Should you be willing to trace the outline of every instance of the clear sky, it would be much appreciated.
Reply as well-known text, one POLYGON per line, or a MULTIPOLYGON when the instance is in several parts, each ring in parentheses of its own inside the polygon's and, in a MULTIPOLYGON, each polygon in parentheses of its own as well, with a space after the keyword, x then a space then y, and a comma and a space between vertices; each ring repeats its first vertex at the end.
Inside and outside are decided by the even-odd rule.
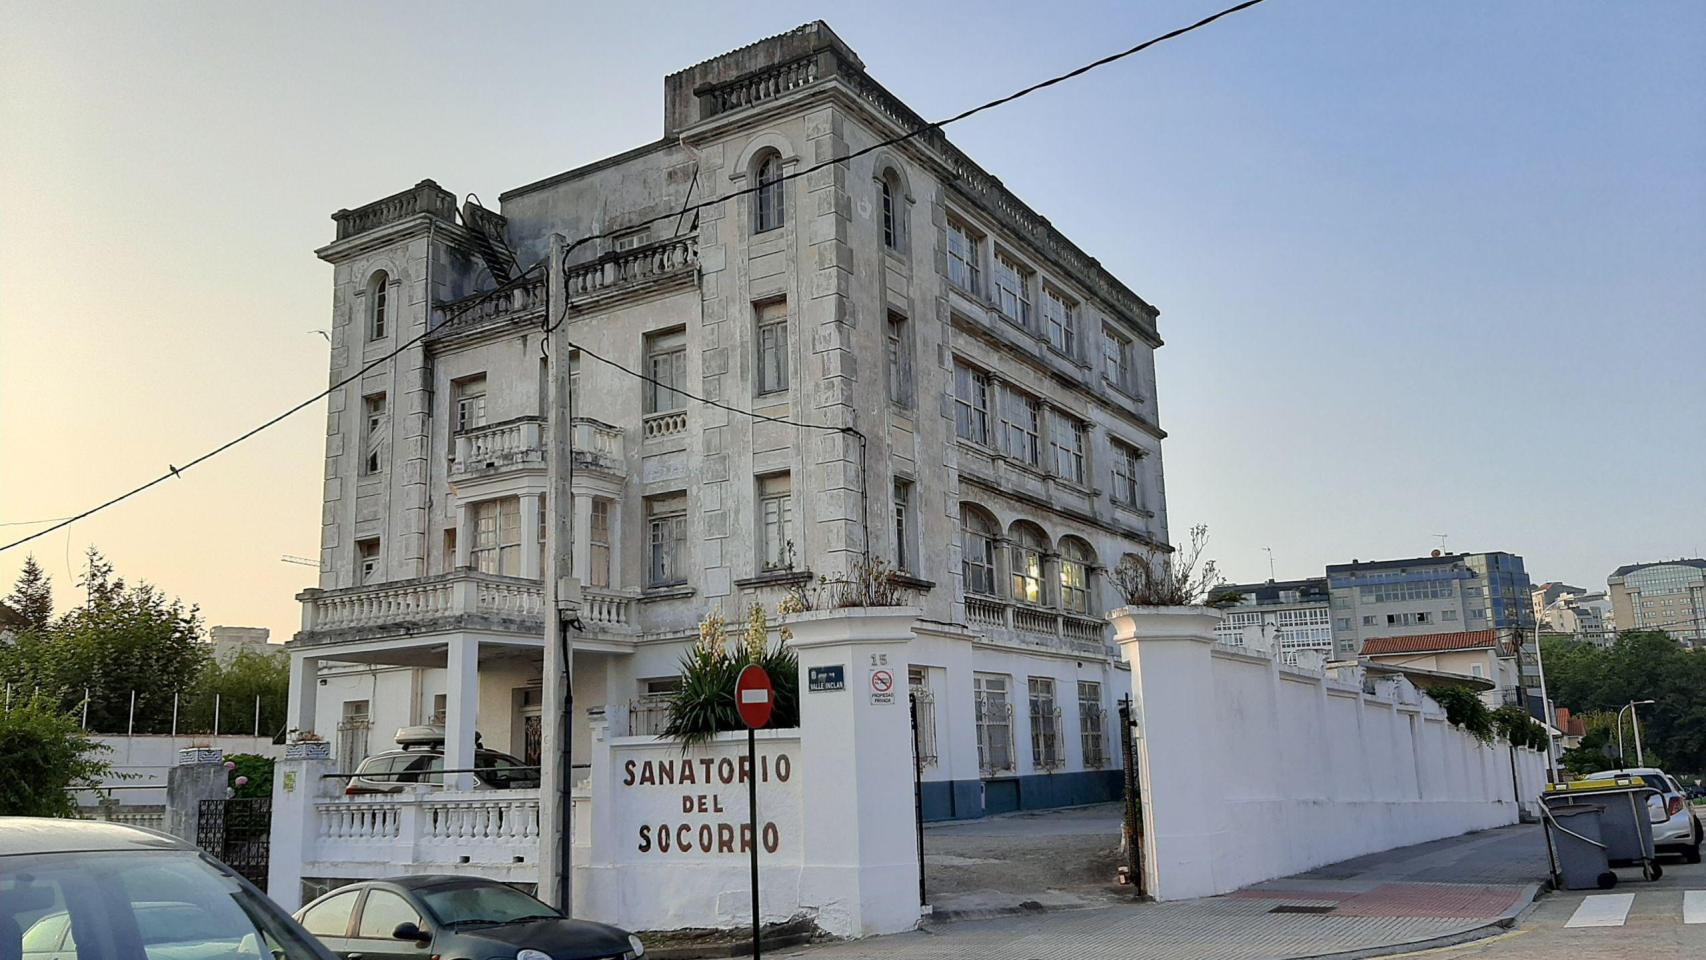
MULTIPOLYGON (((1205 30, 950 129, 952 139, 1162 311, 1159 389, 1172 528, 1208 523, 1211 553, 1233 579, 1265 579, 1271 546, 1280 578, 1320 574, 1325 563, 1424 554, 1446 533, 1448 549, 1517 551, 1534 577, 1599 586, 1618 563, 1706 553, 1706 7, 1703 3, 1274 0, 1205 30)), ((69 515, 194 456, 325 386, 331 269, 311 254, 334 235, 329 216, 429 178, 493 204, 502 190, 656 139, 664 73, 823 16, 883 82, 925 116, 943 116, 1210 13, 1229 0, 1104 4, 862 4, 26 3, 0 2, 0 523, 69 515)), ((202 605, 210 622, 296 629, 295 593, 315 575, 278 557, 317 554, 325 411, 318 406, 169 484, 33 545, 66 597, 79 552, 95 543, 120 569, 202 605)), ((0 555, 8 585, 25 551, 0 555)))

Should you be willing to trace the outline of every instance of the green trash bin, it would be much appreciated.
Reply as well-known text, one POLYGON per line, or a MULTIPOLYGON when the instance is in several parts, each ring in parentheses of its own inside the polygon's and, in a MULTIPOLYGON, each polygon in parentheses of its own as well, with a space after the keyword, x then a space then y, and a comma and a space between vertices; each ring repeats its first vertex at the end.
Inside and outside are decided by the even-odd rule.
POLYGON ((1614 778, 1548 785, 1543 800, 1545 807, 1554 808, 1586 802, 1603 806, 1600 822, 1600 841, 1604 843, 1608 862, 1612 865, 1639 865, 1646 880, 1658 880, 1664 872, 1657 862, 1647 800, 1662 793, 1638 776, 1619 776, 1614 778))
POLYGON ((1609 889, 1617 883, 1617 875, 1610 869, 1606 845, 1603 841, 1601 827, 1605 806, 1597 803, 1556 803, 1542 806, 1555 887, 1566 890, 1609 889))

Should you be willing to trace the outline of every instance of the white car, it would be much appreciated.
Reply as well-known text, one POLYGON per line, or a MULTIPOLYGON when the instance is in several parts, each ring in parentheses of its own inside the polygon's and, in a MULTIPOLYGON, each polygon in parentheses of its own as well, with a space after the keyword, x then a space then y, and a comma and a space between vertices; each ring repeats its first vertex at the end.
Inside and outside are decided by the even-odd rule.
POLYGON ((1680 855, 1686 863, 1696 864, 1701 862, 1704 831, 1693 811, 1686 793, 1676 779, 1656 768, 1637 767, 1624 769, 1598 771, 1587 775, 1587 779, 1609 779, 1621 776, 1639 776, 1647 784, 1661 789, 1661 795, 1648 800, 1656 853, 1680 855))

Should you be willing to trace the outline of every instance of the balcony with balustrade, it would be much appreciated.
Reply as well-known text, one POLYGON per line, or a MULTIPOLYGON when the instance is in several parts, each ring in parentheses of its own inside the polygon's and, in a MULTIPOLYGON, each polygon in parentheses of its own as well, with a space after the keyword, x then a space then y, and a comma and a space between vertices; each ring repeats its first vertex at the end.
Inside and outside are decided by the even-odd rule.
MULTIPOLYGON (((459 431, 453 438, 454 457, 449 468, 449 480, 459 484, 528 473, 542 473, 546 468, 546 442, 549 425, 545 419, 537 416, 525 416, 459 431)), ((626 475, 624 436, 621 428, 590 418, 578 417, 572 419, 570 443, 576 470, 597 470, 618 479, 626 475)))
POLYGON ((982 633, 989 641, 1017 646, 1048 649, 1084 656, 1101 657, 1110 656, 1108 625, 1105 620, 1066 611, 989 596, 966 594, 965 599, 965 620, 973 631, 982 633))

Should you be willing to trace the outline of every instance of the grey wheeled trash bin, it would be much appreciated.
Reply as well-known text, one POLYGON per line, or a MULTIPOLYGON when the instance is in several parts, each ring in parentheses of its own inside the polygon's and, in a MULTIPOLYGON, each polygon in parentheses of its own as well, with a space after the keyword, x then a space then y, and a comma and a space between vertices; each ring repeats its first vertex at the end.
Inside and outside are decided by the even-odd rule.
POLYGON ((1553 858, 1554 880, 1562 889, 1608 889, 1617 883, 1617 875, 1609 869, 1606 845, 1602 842, 1601 821, 1605 805, 1578 803, 1543 805, 1547 834, 1553 858))

